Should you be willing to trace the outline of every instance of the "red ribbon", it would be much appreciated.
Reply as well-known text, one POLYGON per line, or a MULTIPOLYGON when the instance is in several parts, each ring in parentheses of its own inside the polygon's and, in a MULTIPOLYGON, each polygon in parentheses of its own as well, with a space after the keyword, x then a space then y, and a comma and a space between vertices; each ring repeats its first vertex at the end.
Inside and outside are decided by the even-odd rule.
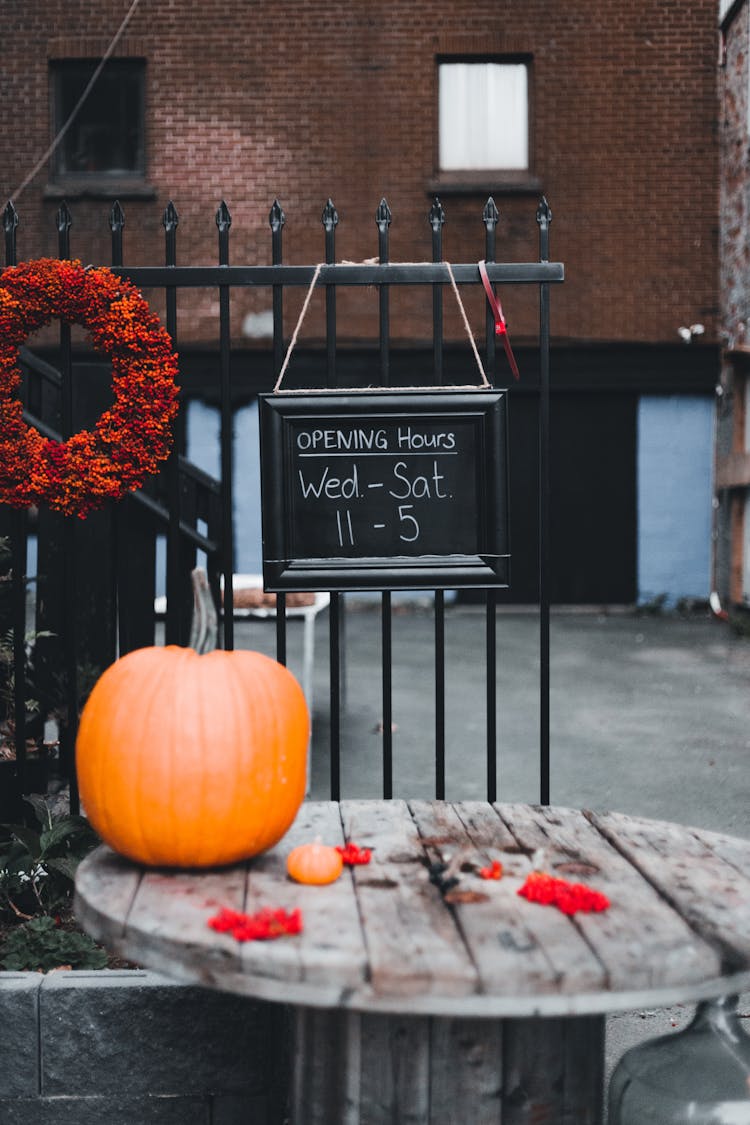
POLYGON ((507 325, 499 298, 496 296, 489 278, 484 260, 478 263, 480 275, 493 315, 495 323, 495 335, 501 337, 506 355, 513 375, 516 380, 520 379, 519 371, 508 336, 507 325))

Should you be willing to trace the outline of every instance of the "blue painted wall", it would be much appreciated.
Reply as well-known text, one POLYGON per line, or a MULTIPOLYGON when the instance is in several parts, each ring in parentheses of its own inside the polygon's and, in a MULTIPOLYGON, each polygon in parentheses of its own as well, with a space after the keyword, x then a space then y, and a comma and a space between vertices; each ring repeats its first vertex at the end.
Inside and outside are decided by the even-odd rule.
POLYGON ((713 401, 709 396, 643 396, 639 402, 638 419, 638 599, 643 603, 665 594, 669 606, 682 597, 707 598, 710 592, 710 564, 711 542, 713 401))
MULTIPOLYGON (((665 594, 669 606, 682 597, 707 598, 710 591, 713 401, 709 396, 643 396, 639 402, 637 473, 638 503, 638 599, 641 604, 665 594)), ((236 411, 234 445, 235 573, 261 573, 262 567, 259 448, 257 403, 236 411)), ((215 478, 219 476, 219 409, 194 399, 187 406, 187 456, 215 478)))
MULTIPOLYGON (((234 454, 233 477, 234 503, 235 557, 234 569, 235 573, 260 573, 262 569, 262 549, 260 495, 260 471, 257 402, 236 410, 234 418, 234 454)), ((187 458, 218 480, 220 476, 220 416, 218 408, 197 400, 190 400, 187 411, 187 458)))

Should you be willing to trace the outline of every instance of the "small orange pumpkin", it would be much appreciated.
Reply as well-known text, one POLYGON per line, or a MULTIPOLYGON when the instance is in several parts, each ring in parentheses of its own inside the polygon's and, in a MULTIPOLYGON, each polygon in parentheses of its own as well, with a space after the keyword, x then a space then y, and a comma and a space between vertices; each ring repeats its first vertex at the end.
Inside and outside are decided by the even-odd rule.
POLYGON ((290 852, 287 858, 287 870, 292 879, 300 883, 307 884, 321 885, 333 882, 341 875, 343 868, 343 858, 335 847, 325 845, 317 840, 311 843, 299 845, 290 852))
POLYGON ((144 648, 129 653, 107 669, 95 685, 81 716, 76 746, 78 780, 83 807, 96 832, 116 851, 140 863, 157 866, 200 867, 227 865, 273 847, 293 822, 305 794, 309 715, 302 689, 288 669, 262 654, 245 650, 213 651, 200 656, 192 649, 169 646, 144 648))

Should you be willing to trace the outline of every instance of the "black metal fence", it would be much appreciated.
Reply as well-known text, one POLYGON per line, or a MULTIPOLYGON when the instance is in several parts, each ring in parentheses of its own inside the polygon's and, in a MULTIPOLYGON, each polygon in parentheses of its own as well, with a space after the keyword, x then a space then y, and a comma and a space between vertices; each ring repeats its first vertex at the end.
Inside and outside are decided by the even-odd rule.
MULTIPOLYGON (((232 450, 234 396, 230 293, 236 287, 266 289, 272 296, 273 338, 266 355, 257 358, 269 376, 256 389, 270 390, 285 358, 290 326, 284 315, 285 292, 309 288, 317 266, 283 263, 284 212, 276 201, 270 211, 270 265, 230 265, 230 213, 223 202, 216 213, 218 252, 215 266, 177 265, 178 214, 171 202, 164 212, 164 266, 124 265, 123 253, 124 213, 117 202, 110 212, 111 267, 142 289, 163 291, 166 326, 177 347, 177 304, 186 289, 218 294, 217 395, 220 406, 220 481, 198 470, 176 448, 159 477, 141 491, 84 521, 45 511, 27 513, 0 507, 0 531, 11 543, 10 595, 6 614, 13 638, 7 664, 14 669, 6 725, 16 747, 0 781, 7 800, 36 788, 32 766, 47 753, 38 717, 26 711, 30 691, 54 704, 60 723, 60 771, 69 780, 71 809, 78 810, 74 757, 77 718, 90 678, 123 653, 155 641, 155 562, 157 537, 166 538, 166 610, 163 637, 168 644, 187 644, 192 604, 190 577, 199 551, 205 555, 210 584, 218 604, 223 584, 222 646, 230 650, 235 645, 232 450), (33 518, 39 547, 36 599, 29 607, 25 578, 29 530, 33 518), (31 660, 26 635, 30 617, 37 638, 31 660)), ((318 362, 328 388, 339 386, 343 367, 337 340, 337 295, 341 287, 377 287, 379 334, 373 352, 382 388, 400 385, 390 327, 392 286, 424 286, 432 292, 432 353, 429 383, 440 388, 446 381, 443 305, 451 274, 443 259, 444 208, 436 198, 429 211, 431 261, 414 264, 389 261, 390 208, 384 199, 376 211, 377 259, 362 263, 336 262, 337 208, 329 199, 322 212, 324 262, 318 272, 325 295, 325 339, 318 362)), ((550 209, 543 199, 537 209, 539 256, 535 262, 496 262, 498 211, 491 197, 482 211, 488 277, 494 285, 536 287, 539 305, 536 396, 539 649, 539 757, 540 801, 549 801, 549 403, 550 285, 563 279, 563 266, 549 260, 550 209)), ((73 355, 70 326, 63 323, 54 364, 23 349, 25 416, 45 434, 64 439, 74 431, 77 399, 86 372, 73 355)), ((331 594, 329 621, 330 699, 330 796, 337 800, 341 791, 341 736, 344 594, 331 594)), ((498 798, 498 724, 496 696, 497 591, 482 591, 486 622, 486 793, 489 800, 498 798)), ((446 611, 444 591, 434 592, 435 796, 445 797, 446 611)), ((385 588, 380 595, 382 668, 383 796, 393 796, 392 684, 392 592, 385 588)), ((16 264, 18 215, 10 202, 3 213, 6 265, 16 264)), ((57 213, 58 256, 71 258, 71 213, 64 203, 57 213)), ((286 597, 277 595, 276 656, 287 662, 286 597)), ((494 320, 489 305, 482 349, 488 374, 494 370, 497 345, 494 320)), ((481 284, 477 263, 450 263, 456 284, 481 284)))

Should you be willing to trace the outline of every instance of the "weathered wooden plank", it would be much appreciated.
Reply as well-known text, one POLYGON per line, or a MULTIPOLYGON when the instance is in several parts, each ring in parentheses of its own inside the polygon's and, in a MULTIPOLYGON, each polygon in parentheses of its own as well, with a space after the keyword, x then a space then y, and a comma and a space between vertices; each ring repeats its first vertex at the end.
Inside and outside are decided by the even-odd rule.
POLYGON ((298 937, 283 938, 271 943, 247 942, 242 949, 242 971, 281 979, 317 982, 342 990, 361 985, 366 976, 367 956, 350 869, 345 869, 337 882, 322 886, 300 885, 286 875, 286 859, 292 848, 320 837, 322 842, 333 846, 344 843, 338 802, 304 802, 291 828, 274 848, 252 860, 249 864, 245 908, 250 913, 269 905, 290 910, 299 907, 302 913, 304 933, 298 937))
POLYGON ((140 870, 105 845, 101 845, 81 862, 76 873, 75 913, 78 920, 90 934, 107 947, 116 952, 121 952, 126 920, 136 894, 141 876, 140 870))
POLYGON ((480 976, 480 990, 494 994, 525 995, 598 990, 606 985, 605 969, 572 922, 558 911, 529 911, 527 903, 516 894, 531 869, 531 857, 520 848, 504 822, 487 802, 464 802, 455 807, 442 802, 410 802, 411 811, 422 837, 428 839, 427 853, 442 860, 463 850, 475 869, 499 859, 505 872, 501 881, 482 880, 476 872, 461 872, 459 890, 485 897, 483 901, 451 904, 480 976))
POLYGON ((630 861, 703 939, 719 950, 725 967, 737 971, 750 968, 750 870, 744 870, 744 847, 737 841, 721 843, 704 833, 664 822, 643 820, 616 813, 589 814, 592 822, 630 861))
POLYGON ((501 1021, 482 1019, 448 1019, 434 1018, 430 1025, 430 1125, 456 1125, 469 1122, 473 1125, 496 1125, 500 1120, 503 1078, 503 1025, 501 1021))
POLYGON ((291 1100, 291 1121, 313 1125, 359 1125, 363 1120, 360 1114, 360 1017, 358 1013, 343 1013, 338 1010, 295 1008, 294 1013, 294 1055, 291 1100))
MULTIPOLYGON (((653 987, 704 980, 720 974, 720 962, 714 950, 693 933, 684 921, 642 877, 630 862, 578 811, 528 806, 498 806, 497 810, 519 843, 529 849, 544 849, 544 870, 594 886, 608 896, 612 906, 603 912, 575 914, 574 922, 606 969, 609 987, 613 991, 653 987)), ((527 909, 536 912, 555 909, 529 903, 527 909)))
POLYGON ((562 1086, 563 1104, 561 1120, 569 1125, 599 1125, 603 1117, 603 1104, 605 1085, 605 1018, 599 1015, 563 1019, 563 1082, 562 1086))
POLYGON ((361 1018, 360 1121, 369 1125, 430 1125, 430 1021, 424 1018, 365 1014, 361 1018))
POLYGON ((602 1118, 604 1028, 604 1017, 594 1016, 571 1020, 562 1018, 544 1019, 506 1020, 503 1024, 503 1062, 504 1082, 501 1120, 503 1125, 600 1125, 602 1118))
POLYGON ((730 836, 701 829, 691 829, 692 833, 712 851, 724 861, 737 869, 743 876, 750 877, 750 839, 730 836))
POLYGON ((246 876, 245 867, 241 865, 225 869, 198 871, 143 869, 138 889, 126 918, 127 941, 130 958, 168 972, 170 964, 180 968, 180 973, 207 985, 221 985, 224 976, 240 972, 239 946, 230 936, 218 933, 209 927, 208 920, 223 907, 243 910, 246 876))
POLYGON ((370 982, 374 995, 464 995, 474 993, 478 986, 477 973, 450 912, 446 910, 439 891, 430 881, 418 832, 404 801, 372 802, 344 801, 340 806, 347 839, 374 849, 370 865, 352 868, 360 913, 366 930, 370 969, 370 982))

